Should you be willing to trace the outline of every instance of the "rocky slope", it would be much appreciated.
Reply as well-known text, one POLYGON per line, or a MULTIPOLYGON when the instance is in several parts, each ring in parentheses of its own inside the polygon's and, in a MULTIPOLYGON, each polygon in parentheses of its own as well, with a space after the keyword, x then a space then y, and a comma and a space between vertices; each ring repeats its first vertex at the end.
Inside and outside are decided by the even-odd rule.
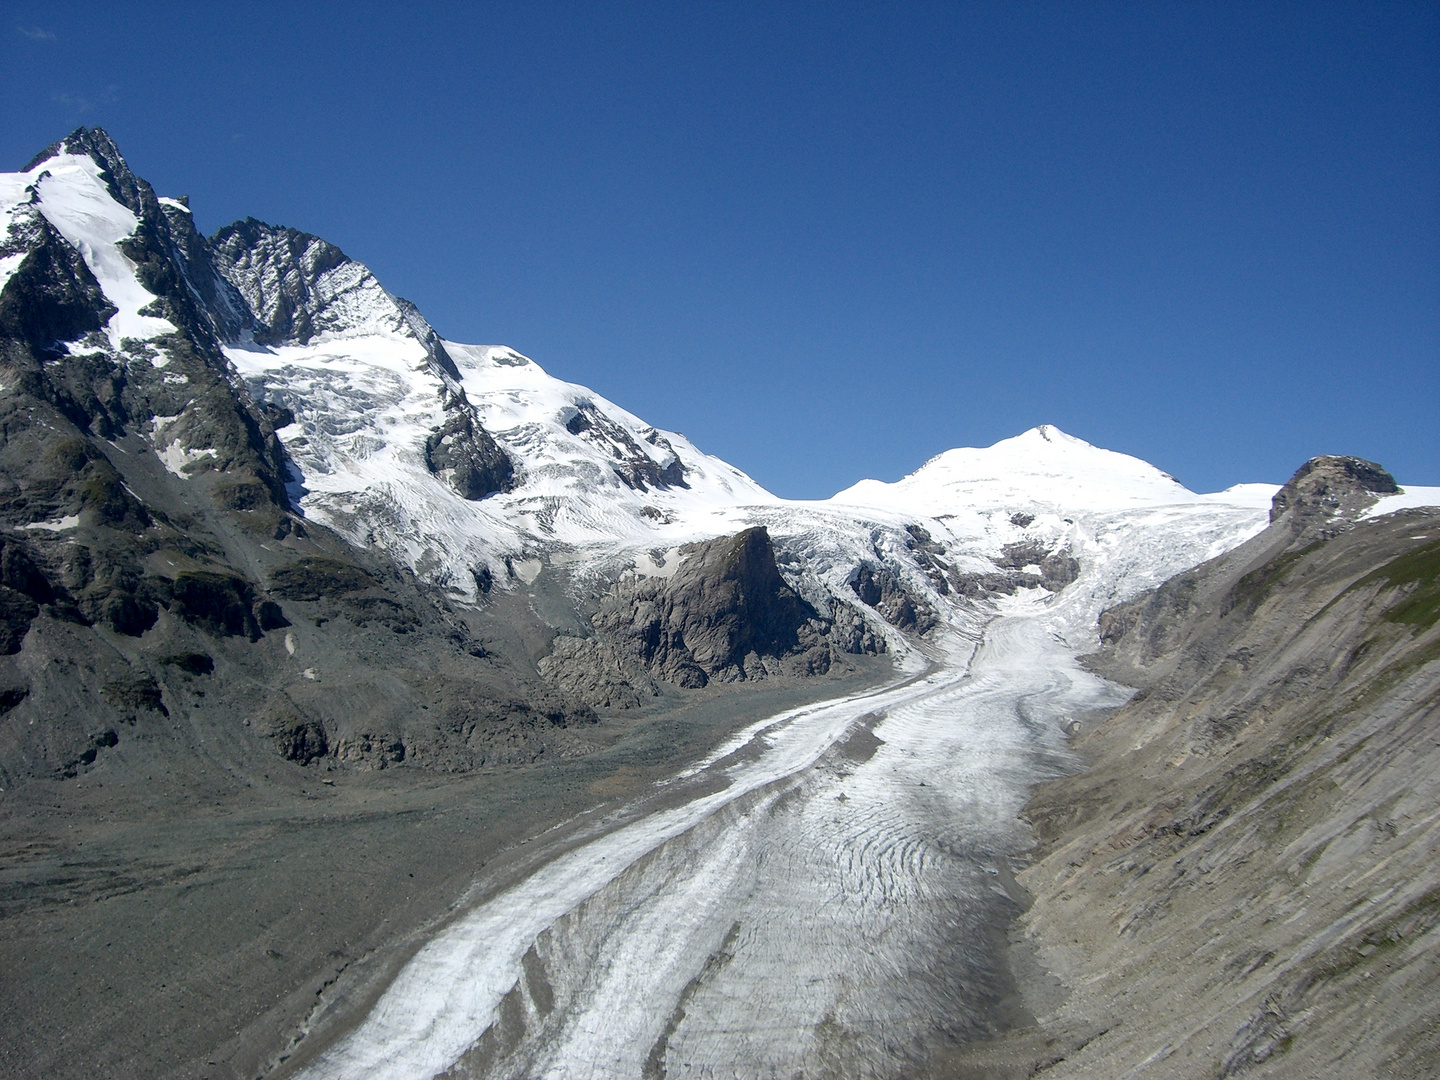
POLYGON ((958 1058, 953 1074, 1076 1076, 1433 1076, 1440 1058, 1434 1003, 1440 990, 1440 873, 1437 869, 1440 687, 1440 512, 1419 508, 1362 520, 1363 513, 1396 485, 1378 466, 1355 459, 1319 458, 1307 464, 1275 497, 1270 528, 1243 546, 1101 616, 1102 651, 1091 658, 1094 669, 1141 690, 1129 703, 1074 740, 1087 768, 1041 788, 1025 811, 1041 841, 1039 861, 1017 878, 1034 896, 1013 952, 1039 1026, 958 1058))

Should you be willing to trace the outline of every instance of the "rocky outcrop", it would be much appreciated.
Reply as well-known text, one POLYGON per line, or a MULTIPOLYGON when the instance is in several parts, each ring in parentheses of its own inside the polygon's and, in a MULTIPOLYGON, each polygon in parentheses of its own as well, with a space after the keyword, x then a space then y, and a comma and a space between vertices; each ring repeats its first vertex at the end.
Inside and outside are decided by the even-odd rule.
POLYGON ((1433 1005, 1440 992, 1440 874, 1432 854, 1440 835, 1434 811, 1440 749, 1432 735, 1440 718, 1440 518, 1432 511, 1405 511, 1295 544, 1294 520, 1332 522, 1384 489, 1383 470, 1347 459, 1317 459, 1291 482, 1274 525, 1245 545, 1102 617, 1103 650, 1091 662, 1100 673, 1141 688, 1133 701, 1077 738, 1086 771, 1041 786, 1025 812, 1040 839, 1040 860, 1017 879, 1034 895, 1017 955, 1033 955, 1065 985, 1061 993, 1034 982, 1040 1028, 1014 1035, 1014 1045, 1042 1045, 1047 1076, 1207 1076, 1434 1075, 1440 1055, 1433 1005))
POLYGON ((593 621, 598 632, 612 641, 621 654, 635 657, 644 669, 681 687, 702 687, 713 679, 727 681, 764 676, 766 662, 805 653, 818 646, 816 629, 809 625, 819 615, 781 579, 767 529, 758 526, 737 535, 681 548, 683 562, 672 578, 641 578, 624 583, 607 595, 593 621))
POLYGON ((470 406, 458 400, 448 412, 446 423, 428 438, 425 445, 425 462, 431 472, 445 482, 463 498, 477 500, 492 494, 512 490, 514 483, 514 467, 510 459, 490 435, 474 420, 470 406))
POLYGON ((838 652, 883 652, 883 641, 867 630, 859 614, 845 607, 823 615, 799 596, 781 577, 767 529, 760 526, 732 536, 680 548, 681 565, 670 578, 630 578, 617 583, 603 599, 593 619, 594 638, 557 637, 551 653, 540 662, 540 671, 559 687, 592 705, 615 708, 638 706, 657 692, 654 679, 692 690, 716 682, 746 681, 776 676, 808 676, 827 673, 838 652))
MULTIPOLYGON (((948 555, 946 548, 921 526, 908 524, 906 546, 911 558, 942 597, 953 593, 971 600, 985 600, 1012 594, 1023 588, 1042 588, 1056 593, 1075 580, 1081 566, 1064 545, 1052 548, 1035 539, 1007 544, 999 555, 991 558, 993 570, 959 569, 948 555)), ((908 632, 923 634, 939 623, 932 607, 922 598, 906 588, 894 573, 880 565, 864 564, 851 577, 851 587, 862 601, 872 606, 891 624, 908 632)), ((1034 521, 1031 515, 1015 514, 1011 522, 1022 527, 1034 521)))
POLYGON ((367 292, 382 290, 363 266, 350 260, 339 248, 315 236, 291 228, 270 225, 250 217, 222 228, 210 240, 220 271, 243 298, 248 309, 247 327, 258 344, 308 343, 315 335, 344 324, 347 304, 367 292))
POLYGON ((1344 521, 1353 520, 1382 496, 1397 493, 1399 489, 1393 477, 1378 464, 1355 457, 1326 455, 1313 458, 1304 464, 1273 498, 1270 519, 1272 523, 1288 514, 1293 532, 1298 533, 1336 519, 1344 521))
POLYGON ((635 655, 625 655, 612 643, 594 638, 559 636, 554 640, 551 653, 538 661, 538 670, 560 690, 594 707, 624 709, 637 707, 660 694, 660 689, 635 655))
POLYGON ((627 487, 644 492, 652 488, 687 487, 684 467, 669 441, 654 428, 648 429, 644 437, 646 442, 659 451, 659 459, 651 455, 622 427, 607 417, 591 403, 581 403, 565 421, 566 430, 601 450, 611 459, 614 473, 627 487))
POLYGON ((939 623, 933 608, 923 600, 913 595, 887 567, 864 563, 853 572, 849 584, 852 591, 861 602, 873 608, 892 625, 901 630, 918 634, 927 633, 939 623))
POLYGON ((25 346, 33 355, 44 357, 56 356, 65 342, 77 341, 101 330, 116 309, 107 301, 80 253, 68 244, 38 210, 38 195, 32 195, 32 202, 13 213, 10 232, 0 249, 0 255, 24 254, 24 259, 0 293, 0 333, 6 340, 25 346))

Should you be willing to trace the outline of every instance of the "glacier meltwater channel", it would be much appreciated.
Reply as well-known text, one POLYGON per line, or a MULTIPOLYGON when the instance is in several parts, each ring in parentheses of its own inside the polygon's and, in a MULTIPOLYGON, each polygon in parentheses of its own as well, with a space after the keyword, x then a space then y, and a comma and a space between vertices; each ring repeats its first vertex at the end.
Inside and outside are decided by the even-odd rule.
POLYGON ((1018 608, 989 624, 978 648, 957 632, 934 671, 896 686, 791 711, 748 730, 730 753, 694 773, 722 772, 729 785, 643 818, 568 852, 457 921, 419 951, 360 1024, 301 1074, 307 1077, 417 1078, 446 1072, 513 1077, 789 1077, 795 1075, 891 1076, 925 1053, 930 1039, 982 1035, 1003 982, 989 932, 1016 911, 1005 887, 1005 858, 1026 846, 1018 816, 1029 785, 1065 766, 1064 714, 1119 702, 1126 693, 1081 670, 1050 619, 1018 608))

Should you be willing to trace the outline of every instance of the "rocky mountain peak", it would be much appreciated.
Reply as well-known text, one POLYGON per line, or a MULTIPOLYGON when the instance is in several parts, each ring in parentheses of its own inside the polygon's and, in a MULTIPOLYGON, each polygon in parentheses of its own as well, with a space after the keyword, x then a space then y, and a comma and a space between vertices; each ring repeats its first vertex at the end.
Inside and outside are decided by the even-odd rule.
POLYGON ((220 273, 242 294, 254 317, 250 329, 257 343, 270 345, 291 342, 305 344, 325 329, 333 328, 336 321, 327 310, 344 286, 325 279, 340 267, 356 266, 360 271, 347 275, 351 287, 367 285, 368 271, 351 262, 342 250, 318 237, 288 227, 276 226, 250 217, 222 228, 210 239, 220 273))
POLYGON ((101 167, 103 180, 114 197, 138 216, 142 216, 147 204, 154 204, 154 195, 148 184, 132 172, 113 140, 104 129, 80 127, 66 137, 43 150, 22 171, 29 172, 51 159, 64 154, 88 156, 101 167))
POLYGON ((1396 494, 1399 489, 1392 475, 1377 463, 1351 456, 1323 455, 1308 460, 1273 497, 1270 515, 1272 524, 1286 514, 1291 514, 1297 532, 1316 524, 1338 518, 1349 520, 1357 516, 1383 495, 1396 494))

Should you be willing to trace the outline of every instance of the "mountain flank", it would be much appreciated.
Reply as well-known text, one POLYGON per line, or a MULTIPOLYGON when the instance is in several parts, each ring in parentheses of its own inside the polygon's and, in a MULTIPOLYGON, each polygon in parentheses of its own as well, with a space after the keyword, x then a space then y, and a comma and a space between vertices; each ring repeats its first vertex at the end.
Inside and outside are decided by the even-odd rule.
POLYGON ((1440 838, 1436 780, 1440 765, 1440 514, 1430 508, 1354 520, 1395 482, 1374 463, 1330 456, 1308 462, 1274 498, 1271 526, 1249 542, 1100 617, 1103 649, 1089 659, 1095 671, 1139 689, 1131 702, 1111 715, 1078 718, 1075 745, 1087 767, 1039 788, 1025 812, 1039 838, 1038 861, 1016 877, 1031 901, 1013 936, 1012 961, 1038 1025, 958 1056, 947 1076, 993 1075, 1198 1077, 1431 1076, 1440 1057, 1440 1028, 1433 1005, 1440 993, 1440 873, 1433 855, 1440 838))

